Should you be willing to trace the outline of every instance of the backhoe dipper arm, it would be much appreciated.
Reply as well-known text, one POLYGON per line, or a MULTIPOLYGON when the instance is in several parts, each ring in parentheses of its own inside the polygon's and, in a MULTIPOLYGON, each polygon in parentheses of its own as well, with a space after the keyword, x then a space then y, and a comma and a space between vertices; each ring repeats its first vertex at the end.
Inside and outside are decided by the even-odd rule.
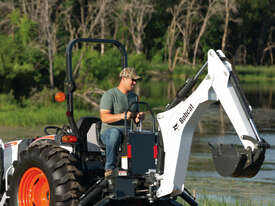
POLYGON ((212 146, 212 150, 214 159, 214 163, 221 164, 220 169, 216 167, 219 173, 225 176, 254 176, 258 171, 263 161, 264 157, 265 148, 259 154, 255 155, 255 151, 266 146, 265 141, 261 139, 256 128, 247 102, 241 90, 237 79, 232 69, 231 65, 225 58, 224 54, 220 51, 209 50, 208 55, 208 73, 194 92, 189 95, 185 100, 180 102, 172 107, 168 106, 168 110, 157 115, 160 130, 162 134, 163 145, 165 154, 164 157, 164 163, 163 174, 158 177, 160 181, 160 186, 157 191, 157 196, 160 197, 167 195, 176 195, 180 193, 184 190, 184 180, 186 176, 193 135, 195 129, 202 114, 208 109, 209 105, 218 101, 220 102, 232 123, 244 147, 240 152, 236 147, 224 148, 212 146), (256 159, 259 165, 258 170, 250 169, 255 166, 249 163, 255 163, 256 159), (224 175, 218 170, 226 170, 224 175), (225 157, 223 153, 230 153, 225 157), (215 162, 215 156, 219 160, 215 162), (228 161, 225 166, 224 161, 228 161))
POLYGON ((252 115, 244 95, 239 85, 237 77, 232 69, 231 65, 225 58, 224 54, 220 51, 215 52, 211 50, 208 54, 210 59, 208 65, 209 73, 214 79, 212 85, 212 87, 225 111, 231 121, 245 149, 249 147, 254 151, 256 141, 260 143, 262 141, 255 126, 252 115), (245 138, 250 137, 252 138, 245 138))

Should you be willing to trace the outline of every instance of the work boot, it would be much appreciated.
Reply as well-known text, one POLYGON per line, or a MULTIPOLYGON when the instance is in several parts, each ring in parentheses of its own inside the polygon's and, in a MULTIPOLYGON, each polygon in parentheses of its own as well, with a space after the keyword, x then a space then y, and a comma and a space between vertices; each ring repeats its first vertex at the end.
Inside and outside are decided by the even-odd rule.
POLYGON ((106 170, 104 174, 105 177, 110 177, 108 176, 112 175, 113 170, 112 172, 112 170, 106 170))

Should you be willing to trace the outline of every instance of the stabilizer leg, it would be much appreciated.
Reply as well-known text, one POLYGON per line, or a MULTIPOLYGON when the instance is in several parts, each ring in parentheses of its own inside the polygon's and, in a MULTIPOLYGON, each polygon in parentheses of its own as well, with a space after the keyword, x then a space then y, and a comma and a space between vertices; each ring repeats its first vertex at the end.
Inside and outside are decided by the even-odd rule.
POLYGON ((106 197, 105 198, 101 200, 97 203, 93 206, 103 206, 107 205, 110 201, 110 198, 106 197))
POLYGON ((175 206, 185 206, 175 200, 170 200, 170 203, 175 206))
POLYGON ((194 206, 198 206, 199 205, 192 196, 185 191, 182 191, 184 192, 179 195, 179 196, 189 204, 189 205, 194 206))

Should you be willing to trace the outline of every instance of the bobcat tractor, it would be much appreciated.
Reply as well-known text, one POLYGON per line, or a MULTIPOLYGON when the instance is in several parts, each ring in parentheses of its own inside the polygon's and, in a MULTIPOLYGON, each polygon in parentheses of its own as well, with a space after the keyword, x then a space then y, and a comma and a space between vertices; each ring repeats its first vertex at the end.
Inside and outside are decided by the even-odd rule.
POLYGON ((185 187, 185 181, 193 135, 201 115, 205 113, 210 105, 218 102, 222 105, 237 133, 242 145, 209 144, 216 170, 220 175, 228 177, 254 177, 260 169, 265 157, 265 152, 269 145, 259 134, 252 117, 252 109, 248 104, 232 66, 221 50, 208 50, 208 61, 200 68, 195 76, 189 79, 178 91, 175 98, 167 105, 164 111, 154 115, 149 105, 145 102, 135 102, 129 106, 130 112, 133 105, 137 109, 142 107, 146 109, 151 117, 150 129, 144 129, 141 123, 136 126, 128 123, 125 117, 125 133, 118 152, 117 167, 109 177, 104 178, 105 147, 100 138, 101 120, 97 117, 87 116, 75 121, 74 114, 73 95, 77 87, 73 79, 72 62, 72 50, 74 45, 84 43, 110 44, 116 46, 121 52, 122 68, 127 67, 127 54, 123 45, 115 40, 82 38, 71 41, 68 45, 66 51, 66 92, 67 110, 65 114, 68 118, 67 126, 60 127, 50 126, 46 127, 44 136, 7 142, 0 141, 0 206, 95 206, 116 205, 139 206, 145 205, 152 206, 176 206, 188 204, 194 206, 198 205, 197 201, 185 187), (198 81, 205 68, 209 68, 202 81, 198 81))

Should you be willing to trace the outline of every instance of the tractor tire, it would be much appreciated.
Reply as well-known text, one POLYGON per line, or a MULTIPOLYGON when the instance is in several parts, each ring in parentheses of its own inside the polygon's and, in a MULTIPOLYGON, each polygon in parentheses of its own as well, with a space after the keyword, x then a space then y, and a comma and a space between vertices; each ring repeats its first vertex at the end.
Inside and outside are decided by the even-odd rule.
POLYGON ((9 202, 9 206, 74 206, 78 205, 78 199, 85 189, 82 185, 83 174, 78 168, 78 163, 76 159, 70 155, 68 151, 54 144, 43 141, 31 145, 27 150, 21 152, 19 156, 19 160, 13 163, 14 169, 14 173, 10 179, 11 183, 8 193, 10 197, 9 202))

